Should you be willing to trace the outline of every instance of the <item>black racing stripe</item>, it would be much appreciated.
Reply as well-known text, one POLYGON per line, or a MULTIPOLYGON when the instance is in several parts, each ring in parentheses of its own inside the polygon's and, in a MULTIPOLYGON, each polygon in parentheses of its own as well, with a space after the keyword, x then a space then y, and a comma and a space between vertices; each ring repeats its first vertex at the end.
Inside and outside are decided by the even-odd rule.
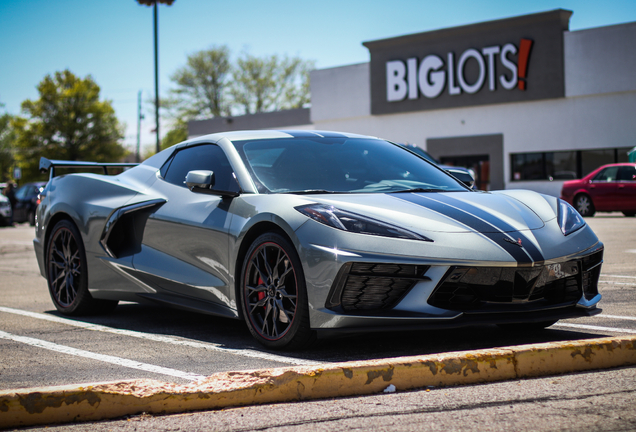
MULTIPOLYGON (((418 194, 390 194, 396 198, 401 199, 437 212, 443 215, 459 222, 480 233, 502 248, 520 264, 528 264, 539 261, 543 261, 543 257, 527 238, 517 231, 510 227, 513 233, 506 233, 500 228, 493 224, 486 222, 475 215, 471 214, 467 211, 456 208, 461 206, 465 207, 467 203, 461 202, 457 202, 457 206, 453 206, 449 204, 436 199, 442 194, 434 194, 434 198, 418 194), (528 244, 537 253, 530 256, 530 251, 525 249, 528 244), (515 243, 519 237, 522 241, 524 248, 520 247, 515 243), (504 237, 510 238, 515 244, 505 241, 504 237), (492 232, 494 228, 497 232, 492 232)), ((492 220, 492 214, 487 218, 482 219, 492 220)))
POLYGON ((468 203, 459 200, 446 194, 436 194, 434 199, 456 207, 462 208, 474 215, 489 222, 495 229, 500 229, 517 242, 519 238, 522 242, 522 244, 534 262, 540 262, 544 261, 544 257, 530 239, 510 225, 500 219, 496 218, 490 213, 468 203))

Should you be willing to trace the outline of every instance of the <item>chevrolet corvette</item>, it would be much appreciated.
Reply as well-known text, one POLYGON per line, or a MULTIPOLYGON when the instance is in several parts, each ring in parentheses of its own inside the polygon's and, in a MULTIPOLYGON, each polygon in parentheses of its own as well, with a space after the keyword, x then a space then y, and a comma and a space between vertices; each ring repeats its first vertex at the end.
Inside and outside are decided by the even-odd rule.
POLYGON ((148 302, 242 320, 258 342, 271 349, 301 349, 318 337, 350 332, 446 328, 489 324, 510 328, 543 329, 562 319, 600 314, 598 280, 603 259, 603 245, 573 206, 558 198, 524 190, 475 191, 445 171, 404 147, 381 139, 339 132, 266 130, 219 133, 188 140, 156 154, 139 165, 40 159, 40 169, 50 173, 36 216, 35 251, 42 276, 46 278, 53 303, 61 314, 75 315, 109 312, 121 301, 148 302), (60 174, 69 169, 100 168, 104 174, 80 172, 60 174), (124 171, 115 175, 107 174, 117 168, 124 171))

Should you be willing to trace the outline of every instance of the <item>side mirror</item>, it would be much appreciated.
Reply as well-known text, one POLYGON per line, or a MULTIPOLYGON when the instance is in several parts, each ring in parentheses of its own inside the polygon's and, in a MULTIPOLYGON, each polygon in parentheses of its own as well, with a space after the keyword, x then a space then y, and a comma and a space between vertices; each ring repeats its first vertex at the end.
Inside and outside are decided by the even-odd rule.
POLYGON ((458 180, 471 189, 473 189, 475 184, 475 179, 468 173, 463 171, 457 170, 447 169, 449 170, 445 170, 458 180))
POLYGON ((203 189, 210 189, 214 184, 214 175, 213 171, 196 170, 194 171, 189 171, 186 176, 186 185, 190 190, 195 191, 194 188, 203 189))
POLYGON ((215 176, 213 171, 201 170, 196 170, 192 171, 189 171, 186 176, 186 185, 192 192, 199 193, 203 193, 225 197, 236 197, 240 195, 240 189, 237 181, 236 184, 236 191, 223 191, 214 189, 215 181, 215 176))

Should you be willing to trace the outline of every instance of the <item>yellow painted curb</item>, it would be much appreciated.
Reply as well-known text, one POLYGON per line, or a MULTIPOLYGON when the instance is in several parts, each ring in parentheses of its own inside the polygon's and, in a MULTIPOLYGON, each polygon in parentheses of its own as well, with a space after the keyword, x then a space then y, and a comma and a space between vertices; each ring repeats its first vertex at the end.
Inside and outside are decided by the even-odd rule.
POLYGON ((0 427, 4 428, 56 423, 97 420, 141 413, 171 413, 258 404, 371 394, 381 392, 392 384, 400 391, 431 386, 448 386, 498 381, 636 364, 636 336, 593 339, 568 342, 548 343, 481 350, 303 367, 290 367, 240 372, 217 373, 201 381, 185 385, 178 385, 149 380, 135 380, 107 383, 24 389, 0 392, 0 427))

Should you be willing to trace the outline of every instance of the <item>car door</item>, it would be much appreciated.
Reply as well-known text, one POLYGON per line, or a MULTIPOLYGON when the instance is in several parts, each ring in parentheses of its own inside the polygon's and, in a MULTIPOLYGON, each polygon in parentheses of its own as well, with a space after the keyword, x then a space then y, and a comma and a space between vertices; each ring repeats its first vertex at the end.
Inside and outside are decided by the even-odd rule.
POLYGON ((591 180, 589 188, 590 194, 595 208, 599 211, 610 211, 617 210, 616 206, 619 206, 618 187, 618 166, 609 166, 602 170, 591 180))
POLYGON ((215 189, 230 190, 230 183, 235 180, 232 168, 221 148, 215 145, 207 144, 184 148, 176 153, 160 171, 160 176, 152 187, 153 191, 164 197, 168 201, 149 217, 144 232, 141 252, 133 257, 133 265, 135 269, 153 276, 150 282, 159 293, 189 297, 219 304, 230 309, 235 309, 233 302, 233 277, 228 270, 228 233, 232 216, 228 211, 231 200, 222 196, 191 192, 185 184, 186 173, 193 170, 209 170, 214 172, 215 189))
POLYGON ((618 191, 617 191, 619 203, 619 207, 617 210, 629 213, 636 212, 636 166, 627 165, 625 166, 620 166, 618 174, 618 191))

